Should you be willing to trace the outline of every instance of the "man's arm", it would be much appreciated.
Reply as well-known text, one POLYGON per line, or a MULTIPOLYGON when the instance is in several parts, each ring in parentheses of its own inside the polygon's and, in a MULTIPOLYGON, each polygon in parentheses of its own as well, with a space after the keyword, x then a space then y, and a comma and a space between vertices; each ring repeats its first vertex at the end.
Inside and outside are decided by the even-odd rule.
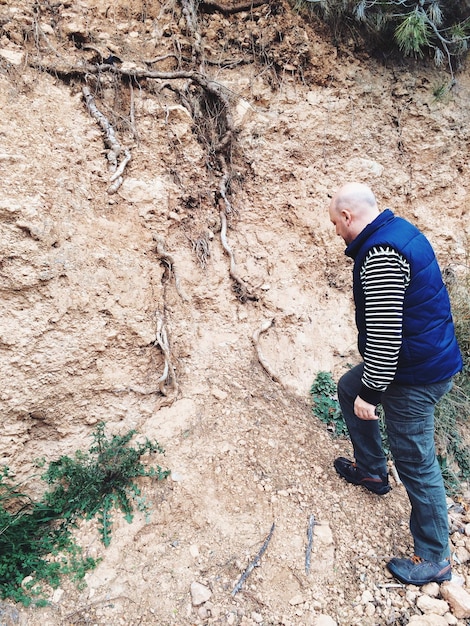
POLYGON ((365 298, 366 343, 364 357, 364 370, 361 389, 355 404, 356 414, 363 419, 375 419, 375 407, 380 401, 381 395, 392 381, 395 375, 402 338, 403 306, 405 292, 410 280, 410 266, 406 259, 391 247, 376 246, 369 251, 362 266, 360 276, 365 298))

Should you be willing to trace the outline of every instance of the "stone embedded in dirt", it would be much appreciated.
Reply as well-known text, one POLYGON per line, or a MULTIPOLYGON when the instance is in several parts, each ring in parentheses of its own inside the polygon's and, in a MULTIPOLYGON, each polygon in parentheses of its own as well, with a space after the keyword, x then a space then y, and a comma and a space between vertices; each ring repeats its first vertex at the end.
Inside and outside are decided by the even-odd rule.
POLYGON ((433 614, 427 615, 415 615, 411 616, 408 625, 411 626, 448 626, 447 620, 445 617, 433 614))
POLYGON ((171 475, 171 480, 175 482, 180 482, 183 480, 183 476, 177 472, 176 471, 172 471, 170 477, 171 475))
POLYGON ((425 585, 421 588, 421 591, 428 596, 435 598, 439 596, 440 590, 439 584, 434 582, 432 582, 425 585))
POLYGON ((197 545, 193 544, 189 547, 189 551, 192 557, 194 558, 198 558, 200 553, 199 554, 199 549, 197 545))
POLYGON ((304 597, 300 594, 296 595, 289 600, 289 604, 293 606, 299 605, 304 603, 305 601, 304 597))
POLYGON ((204 585, 195 581, 195 582, 191 583, 191 598, 193 606, 198 606, 209 600, 212 594, 212 592, 204 585))
POLYGON ((212 387, 211 390, 212 395, 217 399, 221 401, 223 401, 227 399, 228 393, 216 387, 212 387))
POLYGON ((337 622, 332 618, 328 615, 320 615, 315 618, 313 622, 313 626, 337 626, 337 622))
POLYGON ((14 607, 6 603, 0 602, 0 624, 3 626, 25 626, 27 622, 25 617, 14 607))
POLYGON ((470 617, 470 594, 461 587, 451 582, 449 583, 445 583, 441 585, 441 596, 449 603, 453 615, 458 618, 466 618, 470 617))
POLYGON ((7 49, 0 49, 0 56, 10 63, 14 65, 22 65, 24 58, 24 52, 7 49))
POLYGON ((423 613, 428 614, 439 615, 444 616, 449 610, 449 606, 444 600, 440 600, 436 598, 432 598, 426 595, 423 595, 417 598, 417 606, 423 613))
POLYGON ((463 546, 459 546, 456 550, 455 553, 457 557, 459 563, 467 563, 470 559, 470 553, 467 549, 467 548, 463 546))

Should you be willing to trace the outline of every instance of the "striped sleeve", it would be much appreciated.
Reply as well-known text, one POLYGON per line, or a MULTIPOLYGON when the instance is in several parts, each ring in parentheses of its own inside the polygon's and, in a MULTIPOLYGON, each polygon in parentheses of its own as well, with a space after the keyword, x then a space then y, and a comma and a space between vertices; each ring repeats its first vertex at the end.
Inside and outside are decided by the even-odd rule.
POLYGON ((365 302, 366 343, 364 357, 364 370, 361 389, 359 396, 367 402, 375 405, 379 403, 381 394, 388 386, 395 376, 402 339, 403 304, 406 289, 410 280, 410 266, 407 260, 394 249, 388 246, 374 246, 368 253, 363 262, 360 276, 365 302))

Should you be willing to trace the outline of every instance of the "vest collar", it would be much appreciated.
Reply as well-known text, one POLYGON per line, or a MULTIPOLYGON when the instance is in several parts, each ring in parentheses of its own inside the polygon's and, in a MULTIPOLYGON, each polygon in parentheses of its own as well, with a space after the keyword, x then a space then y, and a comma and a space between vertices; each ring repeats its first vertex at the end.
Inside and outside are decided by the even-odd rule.
POLYGON ((369 224, 365 227, 353 241, 349 244, 345 250, 345 254, 351 258, 355 259, 362 246, 371 235, 380 228, 392 221, 395 217, 394 213, 389 209, 386 209, 381 213, 369 224))

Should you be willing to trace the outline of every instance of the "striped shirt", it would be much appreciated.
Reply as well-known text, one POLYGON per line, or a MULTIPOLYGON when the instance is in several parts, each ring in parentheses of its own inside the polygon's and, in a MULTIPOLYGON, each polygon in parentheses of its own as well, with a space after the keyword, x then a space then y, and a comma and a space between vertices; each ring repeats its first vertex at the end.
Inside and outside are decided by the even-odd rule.
POLYGON ((362 383, 366 387, 377 392, 383 392, 393 380, 396 372, 402 340, 403 307, 406 289, 410 281, 410 266, 407 260, 398 252, 390 246, 379 245, 370 249, 365 258, 359 274, 364 295, 366 332, 366 344, 364 356, 364 368, 362 383))

